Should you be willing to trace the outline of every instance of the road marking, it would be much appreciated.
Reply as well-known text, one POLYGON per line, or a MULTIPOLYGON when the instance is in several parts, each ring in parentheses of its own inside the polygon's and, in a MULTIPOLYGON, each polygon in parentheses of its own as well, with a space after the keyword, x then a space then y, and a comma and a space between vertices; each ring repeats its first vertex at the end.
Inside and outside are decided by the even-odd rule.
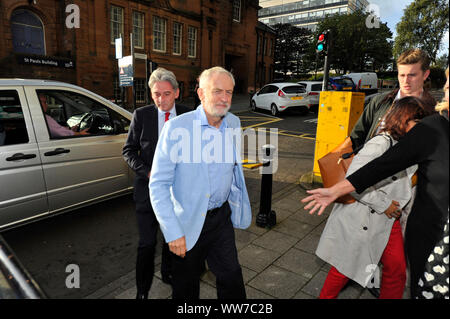
POLYGON ((244 129, 256 127, 267 124, 278 122, 282 120, 277 118, 278 119, 275 119, 263 122, 248 126, 244 127, 241 128, 244 129))
POLYGON ((249 111, 256 114, 262 114, 267 117, 271 117, 274 118, 282 120, 281 119, 281 118, 266 114, 258 112, 253 111, 249 111))
MULTIPOLYGON (((315 137, 310 137, 315 135, 308 133, 298 132, 278 129, 276 134, 292 137, 306 139, 311 140, 315 140, 315 137)), ((265 121, 251 125, 242 127, 242 130, 246 130, 244 129, 259 127, 264 128, 270 130, 270 128, 268 127, 261 127, 261 126, 282 121, 283 119, 271 116, 270 117, 274 118, 271 120, 265 121)), ((261 117, 243 116, 238 117, 240 118, 242 122, 248 122, 262 120, 268 119, 266 118, 270 116, 267 116, 261 117)), ((304 121, 313 121, 317 121, 317 119, 312 119, 304 121)))
POLYGON ((304 120, 304 122, 309 123, 313 123, 317 124, 318 122, 318 118, 316 118, 312 119, 304 120))

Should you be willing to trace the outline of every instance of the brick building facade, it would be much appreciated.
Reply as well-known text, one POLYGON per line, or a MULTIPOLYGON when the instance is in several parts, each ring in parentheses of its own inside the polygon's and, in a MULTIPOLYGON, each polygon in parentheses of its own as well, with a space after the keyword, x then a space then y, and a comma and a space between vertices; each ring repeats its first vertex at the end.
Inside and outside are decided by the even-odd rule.
MULTIPOLYGON (((120 91, 114 39, 122 35, 124 57, 131 54, 130 33, 133 33, 135 60, 135 90, 137 106, 149 102, 146 94, 147 62, 151 61, 175 72, 184 97, 191 95, 197 77, 203 69, 218 65, 232 71, 236 79, 236 92, 244 93, 251 91, 272 80, 273 48, 267 49, 274 40, 275 34, 258 22, 258 0, 52 0, 1 0, 0 8, 0 77, 33 78, 58 80, 79 85, 112 100, 120 100, 120 91), (79 16, 79 25, 75 25, 79 16)), ((131 88, 126 88, 127 96, 131 97, 131 88)), ((128 97, 128 105, 133 101, 128 97)))

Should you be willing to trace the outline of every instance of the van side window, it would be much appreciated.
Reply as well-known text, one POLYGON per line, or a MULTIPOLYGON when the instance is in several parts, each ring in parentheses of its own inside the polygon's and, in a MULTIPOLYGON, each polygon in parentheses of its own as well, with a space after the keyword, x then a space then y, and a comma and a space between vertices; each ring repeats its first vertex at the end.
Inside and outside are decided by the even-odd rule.
POLYGON ((0 146, 27 143, 29 140, 22 108, 18 94, 16 90, 0 90, 0 146))
POLYGON ((69 91, 61 90, 37 90, 37 94, 44 114, 51 139, 57 139, 76 136, 109 135, 113 135, 127 133, 130 123, 130 121, 118 113, 112 110, 107 106, 81 94, 69 91))

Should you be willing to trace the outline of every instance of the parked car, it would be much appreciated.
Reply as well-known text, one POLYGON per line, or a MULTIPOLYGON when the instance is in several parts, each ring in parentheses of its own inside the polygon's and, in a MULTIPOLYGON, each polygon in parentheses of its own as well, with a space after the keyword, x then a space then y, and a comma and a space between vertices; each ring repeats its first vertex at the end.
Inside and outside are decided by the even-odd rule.
POLYGON ((335 77, 329 78, 329 82, 332 90, 341 91, 356 91, 356 86, 354 82, 353 82, 351 78, 344 76, 337 76, 339 77, 335 77))
POLYGON ((318 108, 320 96, 320 92, 322 91, 322 82, 318 81, 299 81, 301 82, 296 82, 301 85, 305 88, 307 95, 306 99, 308 104, 310 108, 310 110, 316 111, 318 108))
POLYGON ((377 74, 373 72, 366 72, 364 73, 351 73, 344 75, 347 77, 351 78, 352 80, 356 85, 356 91, 363 92, 367 95, 370 95, 378 92, 378 81, 377 74))
POLYGON ((0 230, 68 211, 127 193, 132 191, 133 173, 122 158, 122 148, 126 139, 131 119, 131 113, 96 94, 77 86, 55 81, 11 79, 0 79, 0 230), (62 136, 54 132, 54 126, 68 135, 62 136))
POLYGON ((303 114, 309 113, 309 105, 307 99, 306 100, 307 94, 305 88, 301 85, 294 83, 272 83, 264 86, 252 97, 251 106, 252 110, 261 109, 270 110, 274 116, 289 109, 298 109, 303 114))

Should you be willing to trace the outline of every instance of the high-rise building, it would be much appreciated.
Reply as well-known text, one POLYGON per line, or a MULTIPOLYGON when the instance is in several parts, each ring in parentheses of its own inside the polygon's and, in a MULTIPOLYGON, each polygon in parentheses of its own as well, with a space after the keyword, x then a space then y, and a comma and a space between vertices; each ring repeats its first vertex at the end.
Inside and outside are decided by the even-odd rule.
POLYGON ((304 0, 300 1, 296 0, 260 0, 259 5, 263 8, 258 11, 258 17, 260 21, 270 26, 280 23, 288 23, 296 26, 310 29, 314 32, 320 19, 321 20, 327 15, 351 13, 359 9, 364 10, 370 3, 366 0, 350 0, 346 1, 338 0, 304 0))

